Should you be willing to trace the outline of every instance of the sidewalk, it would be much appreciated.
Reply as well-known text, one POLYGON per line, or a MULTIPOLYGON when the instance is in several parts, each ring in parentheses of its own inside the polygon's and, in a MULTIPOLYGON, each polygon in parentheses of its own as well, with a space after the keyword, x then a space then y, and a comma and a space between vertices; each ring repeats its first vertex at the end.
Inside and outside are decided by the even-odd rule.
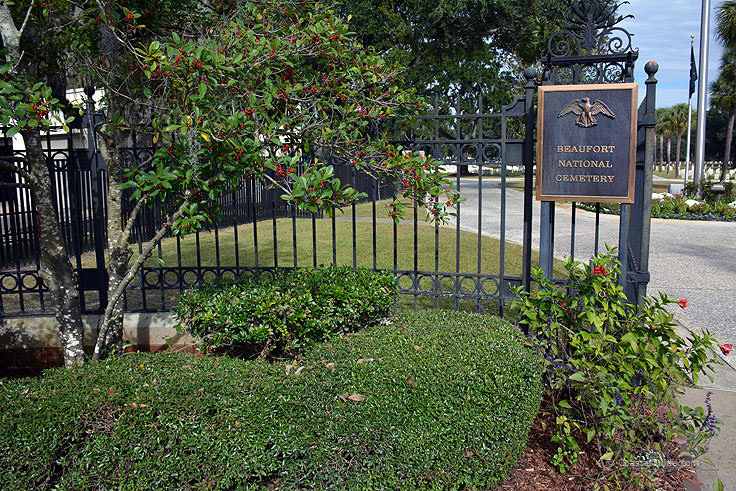
MULTIPOLYGON (((689 389, 680 398, 680 402, 691 407, 702 407, 707 410, 705 403, 707 393, 711 392, 711 407, 714 415, 719 421, 720 433, 710 440, 707 453, 698 459, 697 478, 703 491, 713 491, 713 483, 716 478, 720 479, 724 485, 724 490, 736 490, 736 452, 734 448, 733 439, 736 434, 736 391, 727 388, 736 386, 736 369, 732 368, 733 361, 729 359, 730 363, 718 367, 712 384, 707 378, 699 381, 703 389, 689 389)), ((697 490, 696 486, 686 486, 686 490, 697 490)))

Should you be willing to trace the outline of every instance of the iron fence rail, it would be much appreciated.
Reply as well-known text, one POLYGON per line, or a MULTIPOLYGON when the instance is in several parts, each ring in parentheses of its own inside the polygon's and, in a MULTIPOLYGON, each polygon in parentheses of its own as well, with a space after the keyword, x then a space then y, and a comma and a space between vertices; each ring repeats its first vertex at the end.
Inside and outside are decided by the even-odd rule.
MULTIPOLYGON (((255 181, 243 179, 238 190, 221 200, 222 217, 216 227, 184 237, 171 237, 155 250, 160 263, 147 263, 126 293, 123 307, 128 311, 145 312, 169 310, 181 292, 198 283, 220 277, 232 277, 255 268, 318 267, 323 263, 340 263, 393 271, 398 277, 401 294, 408 296, 416 309, 424 297, 436 307, 446 303, 459 309, 462 304, 481 311, 491 308, 503 314, 503 302, 511 297, 510 287, 521 282, 521 271, 510 274, 504 260, 506 256, 505 231, 501 227, 499 259, 494 274, 486 273, 482 234, 474 238, 475 250, 470 252, 462 237, 465 220, 481 225, 489 205, 480 200, 476 209, 467 211, 460 205, 452 229, 424 224, 426 212, 415 202, 410 208, 408 220, 397 225, 382 211, 383 200, 395 199, 397 190, 340 161, 333 161, 337 178, 369 196, 364 203, 349 206, 344 215, 328 218, 322 214, 302 213, 279 198, 280 193, 255 181), (434 244, 430 269, 420 256, 419 227, 429 231, 434 244), (463 255, 475 258, 472 266, 460 262, 463 255), (450 242, 454 261, 446 258, 450 242)), ((389 132, 389 138, 409 150, 428 154, 456 171, 455 184, 460 190, 470 167, 474 167, 481 192, 485 169, 495 168, 504 187, 508 168, 520 166, 524 109, 523 97, 498 112, 484 112, 482 96, 465 101, 456 98, 449 114, 440 114, 440 102, 436 100, 433 113, 408 120, 397 118, 390 121, 380 130, 389 132)), ((64 238, 81 279, 95 272, 95 219, 106 220, 105 210, 98 219, 92 199, 92 160, 85 150, 76 150, 71 136, 64 149, 47 150, 64 238)), ((0 229, 1 238, 0 311, 6 316, 50 313, 47 293, 39 277, 38 229, 32 225, 35 209, 29 196, 24 200, 7 199, 20 207, 7 215, 8 226, 0 229), (32 246, 21 244, 20 238, 31 236, 32 246)), ((141 251, 144 243, 152 237, 161 222, 160 208, 154 206, 140 214, 133 231, 133 248, 141 251)), ((99 309, 100 292, 82 286, 83 307, 88 313, 99 309)), ((125 159, 141 162, 153 153, 150 147, 134 146, 123 150, 125 159)), ((505 190, 498 207, 505 223, 505 190)), ((123 216, 127 217, 133 205, 124 199, 123 216)), ((105 170, 100 171, 101 182, 105 182, 105 170)))

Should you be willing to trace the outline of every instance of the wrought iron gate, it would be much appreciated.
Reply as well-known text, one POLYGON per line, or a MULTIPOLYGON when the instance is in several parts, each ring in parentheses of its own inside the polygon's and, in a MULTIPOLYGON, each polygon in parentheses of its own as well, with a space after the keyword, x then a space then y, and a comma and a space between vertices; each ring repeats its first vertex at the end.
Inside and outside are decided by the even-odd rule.
MULTIPOLYGON (((632 46, 632 35, 617 24, 629 16, 619 15, 617 11, 621 5, 575 0, 559 32, 550 37, 543 65, 542 83, 552 85, 563 84, 634 83, 634 68, 639 53, 632 46)), ((654 129, 656 125, 655 100, 657 63, 649 62, 645 68, 647 74, 645 98, 638 109, 635 184, 635 200, 633 204, 620 204, 618 247, 622 273, 620 281, 629 300, 636 304, 645 295, 649 277, 648 267, 651 212, 652 174, 654 159, 654 129)), ((551 276, 555 237, 555 202, 543 202, 541 206, 540 229, 540 264, 547 276, 551 276)), ((598 251, 600 207, 596 205, 595 250, 598 251)), ((571 230, 575 230, 575 203, 573 207, 571 230)))

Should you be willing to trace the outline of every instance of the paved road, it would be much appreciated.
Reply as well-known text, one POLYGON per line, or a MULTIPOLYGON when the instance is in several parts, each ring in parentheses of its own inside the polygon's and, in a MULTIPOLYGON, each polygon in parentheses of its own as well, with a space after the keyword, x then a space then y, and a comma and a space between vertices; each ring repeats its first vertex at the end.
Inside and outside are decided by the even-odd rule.
MULTIPOLYGON (((688 308, 673 307, 678 323, 693 329, 708 328, 722 342, 736 343, 736 223, 677 220, 652 219, 651 231, 650 265, 651 280, 649 295, 661 290, 674 298, 688 299, 688 308)), ((467 201, 461 205, 461 228, 475 232, 478 228, 477 212, 480 193, 482 196, 482 234, 499 239, 501 226, 500 203, 502 190, 498 180, 484 179, 479 193, 478 179, 461 179, 460 193, 467 201)), ((594 246, 595 214, 578 209, 575 218, 575 259, 582 260, 592 255, 594 246)), ((523 220, 522 192, 506 189, 506 241, 521 244, 523 220)), ((570 206, 557 205, 555 215, 555 257, 570 256, 572 210, 570 206)), ((600 248, 604 250, 604 243, 618 245, 618 216, 600 214, 600 248)), ((713 384, 703 383, 707 386, 736 390, 736 370, 721 371, 713 384)), ((539 203, 535 201, 533 224, 533 248, 539 248, 539 203)))

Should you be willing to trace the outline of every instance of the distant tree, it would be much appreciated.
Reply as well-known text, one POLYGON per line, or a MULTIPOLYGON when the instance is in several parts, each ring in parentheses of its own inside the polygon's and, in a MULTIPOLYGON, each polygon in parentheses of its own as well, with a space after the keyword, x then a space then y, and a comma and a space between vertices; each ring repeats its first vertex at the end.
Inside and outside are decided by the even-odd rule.
POLYGON ((720 181, 724 181, 728 172, 731 156, 731 149, 733 137, 734 122, 736 119, 736 80, 725 75, 722 71, 718 78, 711 85, 711 104, 727 112, 728 116, 726 130, 723 159, 721 169, 720 181))
POLYGON ((662 119, 663 115, 662 112, 664 108, 658 108, 657 111, 657 125, 654 129, 655 139, 655 160, 659 165, 661 171, 662 165, 664 162, 664 122, 662 119), (660 155, 656 156, 656 142, 659 141, 659 154, 660 155))
POLYGON ((675 174, 675 178, 679 178, 679 174, 681 158, 681 149, 682 137, 687 130, 687 125, 688 119, 687 117, 688 107, 686 103, 680 103, 673 106, 671 109, 672 126, 677 139, 676 142, 676 153, 675 174))
POLYGON ((562 7, 567 4, 562 0, 520 1, 514 0, 452 0, 440 2, 425 0, 408 0, 400 2, 388 0, 344 0, 339 10, 344 17, 351 16, 350 25, 362 43, 386 52, 387 60, 400 62, 408 68, 402 78, 408 86, 415 87, 426 95, 450 96, 482 92, 487 103, 495 107, 510 101, 512 87, 520 81, 516 78, 522 66, 537 62, 542 55, 548 38, 558 27, 562 7))
POLYGON ((725 46, 736 46, 736 0, 725 0, 716 7, 716 34, 725 46))
MULTIPOLYGON (((723 161, 723 152, 725 145, 726 133, 728 118, 728 112, 721 109, 712 103, 706 114, 706 146, 705 144, 706 152, 705 159, 709 161, 723 161)), ((732 143, 732 155, 733 153, 733 141, 732 143)))
POLYGON ((668 123, 667 118, 668 118, 667 114, 668 108, 658 108, 656 111, 657 118, 657 122, 655 132, 659 140, 659 158, 660 170, 666 161, 665 157, 664 148, 664 142, 665 138, 666 130, 668 123))
POLYGON ((677 128, 672 107, 669 107, 657 109, 658 125, 660 129, 660 133, 666 140, 666 156, 667 172, 669 173, 672 162, 671 154, 672 144, 672 136, 677 133, 677 128))
POLYGON ((724 153, 724 158, 722 164, 720 180, 724 181, 728 171, 733 133, 734 120, 736 116, 736 0, 726 0, 717 7, 716 14, 716 34, 726 48, 722 57, 719 77, 711 86, 712 104, 729 112, 724 153))

